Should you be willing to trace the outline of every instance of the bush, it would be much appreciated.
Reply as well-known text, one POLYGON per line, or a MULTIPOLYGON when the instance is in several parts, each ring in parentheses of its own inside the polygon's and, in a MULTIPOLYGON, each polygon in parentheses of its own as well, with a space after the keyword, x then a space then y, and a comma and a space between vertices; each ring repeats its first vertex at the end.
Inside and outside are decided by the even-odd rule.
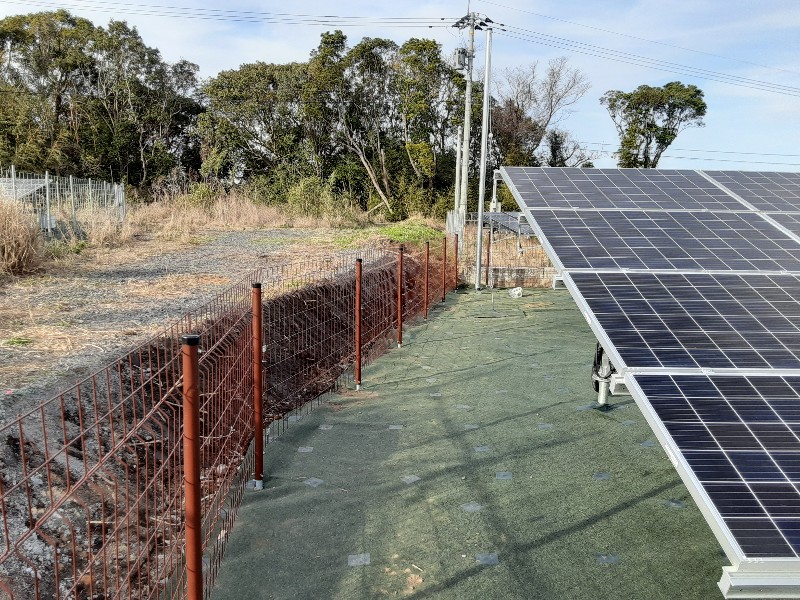
POLYGON ((35 216, 26 210, 22 203, 0 200, 0 273, 19 274, 32 271, 38 267, 42 260, 43 246, 43 238, 35 216))

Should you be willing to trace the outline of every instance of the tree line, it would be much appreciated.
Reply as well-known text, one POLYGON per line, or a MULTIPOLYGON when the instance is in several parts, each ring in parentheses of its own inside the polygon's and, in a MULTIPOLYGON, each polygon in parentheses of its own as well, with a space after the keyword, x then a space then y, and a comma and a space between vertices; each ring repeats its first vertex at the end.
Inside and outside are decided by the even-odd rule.
MULTIPOLYGON (((253 62, 200 81, 197 65, 187 61, 166 62, 157 50, 146 45, 135 28, 114 19, 105 28, 60 10, 8 17, 0 21, 0 164, 14 164, 21 169, 120 180, 144 192, 172 187, 212 194, 223 189, 239 188, 261 202, 288 202, 307 213, 356 207, 402 217, 411 212, 442 214, 452 203, 458 126, 463 124, 464 74, 452 66, 435 40, 412 38, 401 44, 382 38, 365 38, 352 45, 341 31, 324 33, 307 61, 283 64, 253 62)), ((591 166, 593 157, 561 126, 570 109, 590 88, 586 76, 561 57, 542 66, 536 63, 501 72, 491 107, 493 139, 489 165, 591 166)), ((621 160, 626 137, 646 155, 644 166, 656 166, 660 152, 645 152, 652 139, 667 139, 652 130, 659 125, 654 111, 645 116, 646 126, 631 125, 643 106, 608 93, 602 99, 621 131, 621 160), (643 142, 635 136, 643 132, 651 137, 643 142)), ((477 81, 473 88, 471 172, 476 180, 483 89, 477 81)), ((692 119, 679 115, 678 130, 692 119)))

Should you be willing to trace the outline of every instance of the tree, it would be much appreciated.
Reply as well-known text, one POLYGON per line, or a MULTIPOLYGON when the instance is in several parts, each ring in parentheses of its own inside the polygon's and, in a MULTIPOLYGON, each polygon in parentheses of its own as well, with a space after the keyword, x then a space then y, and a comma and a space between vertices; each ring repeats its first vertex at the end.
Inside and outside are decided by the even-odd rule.
POLYGON ((578 167, 589 168, 594 167, 592 160, 596 157, 593 153, 586 151, 578 142, 571 138, 569 132, 557 129, 551 129, 547 133, 543 142, 544 150, 539 157, 540 163, 550 167, 578 167))
POLYGON ((617 153, 619 168, 656 168, 663 153, 675 139, 680 132, 687 128, 705 126, 702 119, 707 109, 702 90, 693 85, 685 85, 679 82, 670 82, 661 87, 642 85, 631 92, 612 90, 605 93, 600 101, 607 109, 616 127, 620 140, 620 147, 617 153))
POLYGON ((559 123, 569 112, 569 108, 585 95, 590 87, 586 76, 581 71, 570 67, 565 56, 549 61, 545 74, 541 76, 539 64, 535 62, 526 67, 511 69, 504 71, 504 80, 499 87, 498 101, 492 112, 494 140, 505 165, 534 166, 540 163, 537 152, 548 131, 559 123))

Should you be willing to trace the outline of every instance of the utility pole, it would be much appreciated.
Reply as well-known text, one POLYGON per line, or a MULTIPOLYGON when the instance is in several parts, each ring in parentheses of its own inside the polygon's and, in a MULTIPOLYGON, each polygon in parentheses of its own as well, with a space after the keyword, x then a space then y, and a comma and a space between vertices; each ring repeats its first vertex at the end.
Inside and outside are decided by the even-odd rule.
POLYGON ((455 193, 455 200, 454 209, 457 213, 460 209, 461 193, 460 195, 461 175, 461 157, 463 133, 463 127, 459 125, 456 138, 457 142, 456 147, 456 168, 454 189, 455 193))
POLYGON ((478 232, 476 246, 476 267, 475 290, 480 289, 482 257, 482 250, 483 236, 482 238, 486 181, 487 155, 489 120, 490 86, 491 52, 492 28, 488 26, 486 32, 486 49, 484 83, 483 110, 482 116, 481 149, 478 209, 478 232))
POLYGON ((465 106, 461 160, 461 174, 459 200, 459 205, 458 209, 462 216, 466 213, 468 190, 469 150, 470 140, 472 92, 472 72, 474 53, 474 38, 477 14, 470 12, 465 16, 458 20, 454 26, 460 29, 469 27, 469 45, 465 55, 465 75, 466 79, 465 106))

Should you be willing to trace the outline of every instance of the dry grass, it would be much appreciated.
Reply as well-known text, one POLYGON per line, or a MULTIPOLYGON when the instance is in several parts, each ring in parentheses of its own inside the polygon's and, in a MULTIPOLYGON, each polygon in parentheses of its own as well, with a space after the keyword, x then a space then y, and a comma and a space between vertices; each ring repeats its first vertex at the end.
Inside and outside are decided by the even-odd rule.
POLYGON ((125 292, 127 296, 154 298, 155 297, 166 300, 191 296, 195 290, 216 286, 224 286, 233 283, 231 278, 213 275, 195 274, 170 274, 156 280, 130 283, 125 286, 125 292))
POLYGON ((35 270, 41 263, 43 256, 43 239, 36 218, 20 203, 0 199, 0 273, 21 274, 35 270))
POLYGON ((190 243, 198 232, 206 230, 240 230, 295 227, 300 228, 312 228, 328 226, 329 222, 309 217, 300 217, 292 215, 278 207, 256 204, 241 195, 233 194, 218 196, 202 203, 186 196, 131 207, 128 216, 128 221, 133 230, 149 232, 159 239, 190 243))

